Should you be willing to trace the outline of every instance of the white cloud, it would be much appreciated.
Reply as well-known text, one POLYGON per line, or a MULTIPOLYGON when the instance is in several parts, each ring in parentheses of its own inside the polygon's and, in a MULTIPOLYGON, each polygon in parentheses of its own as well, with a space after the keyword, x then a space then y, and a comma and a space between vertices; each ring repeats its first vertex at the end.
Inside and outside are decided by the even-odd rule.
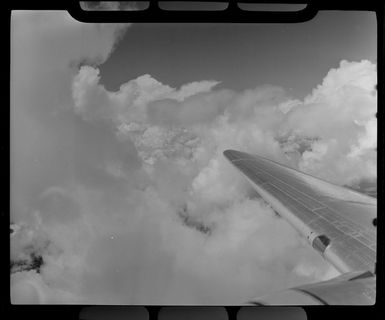
MULTIPOLYGON (((31 197, 36 197, 47 184, 52 183, 58 178, 69 177, 75 163, 84 162, 85 154, 81 152, 77 135, 81 135, 80 140, 92 139, 91 128, 86 129, 73 119, 71 88, 72 80, 77 71, 77 64, 88 63, 95 65, 102 63, 109 57, 128 25, 114 24, 83 24, 73 19, 67 12, 53 11, 13 11, 11 20, 11 154, 13 165, 11 169, 12 183, 12 195, 17 195, 17 201, 13 201, 16 209, 12 213, 12 220, 28 216, 26 201, 31 197)), ((95 133, 104 139, 109 139, 106 135, 101 132, 95 133)))
POLYGON ((179 101, 182 101, 189 97, 199 93, 208 92, 215 86, 219 84, 219 82, 215 81, 199 81, 201 82, 195 81, 197 82, 193 82, 183 85, 180 89, 180 90, 174 93, 171 97, 179 101))
POLYGON ((181 120, 190 121, 191 117, 205 117, 204 111, 210 107, 203 107, 199 99, 198 104, 194 104, 194 96, 205 92, 209 92, 219 82, 209 81, 193 82, 183 86, 177 90, 161 83, 147 74, 141 76, 136 79, 124 83, 117 92, 108 92, 103 86, 99 84, 99 70, 89 66, 83 66, 79 71, 74 80, 73 87, 73 95, 75 103, 75 110, 88 120, 93 120, 111 119, 117 123, 141 122, 146 121, 148 117, 155 122, 179 123, 181 120), (189 104, 182 108, 180 102, 190 98, 189 104), (149 111, 146 115, 146 109, 148 105, 149 111))
POLYGON ((301 169, 339 184, 352 184, 364 178, 376 179, 376 134, 377 122, 375 117, 377 110, 377 94, 375 89, 376 79, 376 66, 370 62, 364 60, 360 62, 353 62, 341 61, 339 69, 331 69, 322 82, 310 95, 305 98, 303 104, 294 108, 288 115, 287 120, 283 123, 282 130, 296 132, 301 136, 315 137, 319 140, 313 142, 310 150, 306 151, 298 164, 301 169))

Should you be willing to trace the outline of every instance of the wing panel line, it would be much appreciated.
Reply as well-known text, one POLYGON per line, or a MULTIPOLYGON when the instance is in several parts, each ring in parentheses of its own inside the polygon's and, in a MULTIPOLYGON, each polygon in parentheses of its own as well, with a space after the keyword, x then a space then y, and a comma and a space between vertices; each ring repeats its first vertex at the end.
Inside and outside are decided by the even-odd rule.
MULTIPOLYGON (((261 171, 266 174, 279 181, 290 188, 291 188, 318 203, 322 205, 324 207, 320 208, 314 209, 313 210, 309 209, 310 210, 318 215, 314 210, 322 209, 322 208, 326 208, 333 212, 337 217, 344 221, 346 220, 353 225, 359 230, 362 230, 362 227, 356 224, 356 223, 345 217, 341 217, 336 211, 331 208, 326 204, 323 203, 309 195, 295 188, 293 188, 285 182, 278 178, 273 175, 265 170, 258 167, 258 170, 261 171)), ((298 202, 302 205, 308 208, 305 204, 298 199, 297 198, 297 202, 298 202)), ((342 230, 341 230, 337 227, 342 233, 344 231, 342 230)), ((279 189, 278 186, 277 189, 279 189)), ((280 191, 284 192, 281 190, 280 190, 280 191)), ((364 229, 367 230, 367 228, 364 229)))
MULTIPOLYGON (((314 209, 312 210, 309 208, 297 198, 294 198, 286 192, 277 186, 273 184, 270 184, 278 190, 285 194, 294 201, 305 207, 316 215, 318 217, 309 222, 309 224, 311 224, 319 220, 324 221, 328 223, 332 229, 336 229, 342 233, 342 234, 347 236, 355 240, 367 248, 371 250, 370 246, 368 246, 365 242, 361 241, 355 237, 350 235, 343 230, 344 226, 342 224, 342 226, 331 224, 331 222, 326 219, 321 215, 320 215, 315 211, 321 209, 326 208, 332 212, 343 221, 345 221, 344 219, 333 210, 326 206, 322 208, 314 209)), ((359 230, 361 230, 359 226, 353 223, 352 221, 348 220, 351 223, 359 230)), ((267 172, 264 173, 268 174, 275 179, 280 180, 272 175, 267 172)), ((259 169, 263 171, 265 170, 259 169)))
MULTIPOLYGON (((330 231, 331 233, 333 228, 334 229, 338 230, 338 231, 343 234, 337 234, 336 237, 332 237, 332 240, 338 240, 338 238, 347 237, 352 239, 350 240, 354 240, 356 241, 368 249, 370 249, 370 247, 356 238, 346 233, 342 230, 336 226, 332 224, 327 220, 323 217, 319 215, 315 212, 312 212, 318 216, 308 223, 312 228, 316 228, 320 222, 326 223, 331 230, 330 231), (316 226, 311 226, 314 225, 316 226)), ((271 185, 282 193, 287 195, 289 198, 303 206, 305 206, 300 202, 296 199, 289 195, 283 190, 274 185, 271 185)), ((372 261, 372 259, 371 255, 369 255, 365 254, 365 255, 368 259, 372 261)), ((352 251, 355 251, 356 248, 353 246, 351 246, 352 251)), ((307 208, 310 212, 311 210, 307 208)))

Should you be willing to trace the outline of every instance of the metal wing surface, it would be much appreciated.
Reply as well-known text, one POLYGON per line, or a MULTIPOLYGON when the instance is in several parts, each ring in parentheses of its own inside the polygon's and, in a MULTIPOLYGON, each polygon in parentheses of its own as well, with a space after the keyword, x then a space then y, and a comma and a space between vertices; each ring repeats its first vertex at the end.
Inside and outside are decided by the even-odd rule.
POLYGON ((303 285, 276 292, 250 300, 249 303, 253 305, 373 305, 376 297, 376 277, 369 271, 365 272, 350 272, 329 280, 320 282, 303 285))
POLYGON ((226 150, 223 155, 237 168, 242 172, 253 185, 257 192, 270 204, 276 212, 294 226, 309 242, 328 261, 342 273, 357 271, 368 271, 375 272, 376 254, 376 229, 377 199, 325 181, 259 156, 233 150, 226 150))

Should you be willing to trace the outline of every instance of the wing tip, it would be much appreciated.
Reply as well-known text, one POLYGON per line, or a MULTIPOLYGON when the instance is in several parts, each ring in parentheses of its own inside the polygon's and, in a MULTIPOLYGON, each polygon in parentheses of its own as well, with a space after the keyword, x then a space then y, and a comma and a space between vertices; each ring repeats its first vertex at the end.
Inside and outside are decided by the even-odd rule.
POLYGON ((230 161, 234 160, 235 159, 240 157, 236 154, 238 154, 241 152, 236 150, 230 149, 226 149, 228 150, 223 151, 223 155, 230 161))

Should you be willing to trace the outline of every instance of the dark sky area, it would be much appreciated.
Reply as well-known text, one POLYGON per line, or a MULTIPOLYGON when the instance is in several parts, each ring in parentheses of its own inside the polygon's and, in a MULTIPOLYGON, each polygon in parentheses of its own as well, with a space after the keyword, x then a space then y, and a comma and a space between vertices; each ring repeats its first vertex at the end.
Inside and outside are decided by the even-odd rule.
POLYGON ((117 90, 122 83, 147 73, 163 83, 177 87, 185 83, 206 79, 221 81, 221 87, 240 90, 267 84, 277 85, 286 88, 293 97, 300 98, 309 93, 323 78, 331 67, 338 67, 340 60, 357 61, 364 59, 376 62, 376 18, 374 12, 358 12, 326 11, 320 13, 312 20, 304 23, 284 24, 133 24, 127 31, 121 42, 108 60, 100 67, 103 84, 110 90, 117 90))

